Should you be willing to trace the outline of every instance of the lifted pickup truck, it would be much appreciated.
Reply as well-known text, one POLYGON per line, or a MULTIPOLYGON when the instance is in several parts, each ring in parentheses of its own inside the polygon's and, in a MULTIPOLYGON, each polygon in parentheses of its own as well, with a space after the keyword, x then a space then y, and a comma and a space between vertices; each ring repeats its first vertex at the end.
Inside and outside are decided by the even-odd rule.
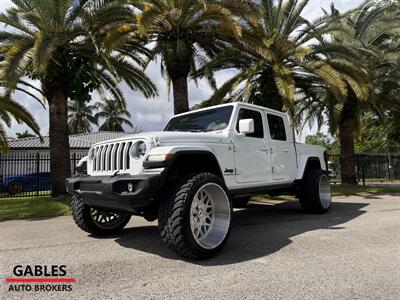
POLYGON ((94 235, 113 235, 122 230, 132 215, 141 216, 150 221, 158 220, 161 238, 173 251, 187 258, 202 259, 215 255, 226 243, 230 234, 233 206, 245 207, 252 195, 261 193, 277 195, 282 194, 291 194, 298 197, 303 208, 307 212, 324 213, 329 210, 331 203, 331 193, 329 177, 327 173, 327 154, 322 147, 296 143, 286 114, 246 103, 232 103, 198 110, 174 116, 162 132, 136 134, 125 138, 95 144, 79 165, 80 174, 67 180, 68 191, 73 195, 72 202, 73 219, 80 228, 94 235))

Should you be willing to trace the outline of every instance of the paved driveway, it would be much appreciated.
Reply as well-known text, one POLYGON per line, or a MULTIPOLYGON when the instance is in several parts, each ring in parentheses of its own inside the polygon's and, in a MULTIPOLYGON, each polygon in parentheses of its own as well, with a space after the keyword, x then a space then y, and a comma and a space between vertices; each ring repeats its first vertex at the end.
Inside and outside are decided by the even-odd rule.
POLYGON ((134 219, 118 238, 96 239, 87 235, 75 226, 69 216, 44 220, 10 221, 0 223, 0 294, 2 298, 46 298, 51 297, 63 299, 71 298, 194 299, 355 299, 400 299, 400 195, 372 195, 364 197, 336 197, 331 211, 326 215, 309 215, 301 213, 297 202, 272 202, 264 204, 251 204, 248 209, 235 211, 234 226, 230 240, 218 257, 202 262, 192 262, 183 260, 166 249, 159 238, 156 223, 148 223, 138 218, 134 219), (68 276, 76 278, 78 282, 74 284, 72 292, 56 292, 24 293, 7 291, 10 284, 4 283, 4 278, 12 276, 12 268, 18 264, 25 265, 29 264, 66 265, 68 276))

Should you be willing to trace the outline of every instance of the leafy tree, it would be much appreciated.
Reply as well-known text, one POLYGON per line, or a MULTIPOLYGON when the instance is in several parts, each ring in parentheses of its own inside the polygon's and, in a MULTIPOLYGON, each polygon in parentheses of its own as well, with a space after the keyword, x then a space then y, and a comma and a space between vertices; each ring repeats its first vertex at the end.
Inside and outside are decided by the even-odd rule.
POLYGON ((132 117, 129 112, 125 107, 115 100, 111 99, 105 99, 97 104, 98 113, 96 114, 96 118, 100 119, 104 119, 103 124, 99 127, 99 131, 119 131, 124 132, 123 124, 124 125, 134 128, 133 123, 128 119, 132 117))
MULTIPOLYGON (((127 30, 131 36, 139 36, 145 38, 149 45, 153 45, 151 60, 160 57, 162 74, 168 76, 168 87, 172 81, 174 101, 174 110, 175 114, 184 112, 189 110, 188 91, 188 76, 195 73, 198 65, 214 55, 227 45, 226 39, 240 36, 241 32, 240 22, 237 17, 251 12, 251 1, 243 0, 156 0, 135 1, 131 0, 139 11, 135 19, 136 23, 131 25, 131 31, 127 30)), ((123 25, 121 31, 127 26, 123 25)))
POLYGON ((321 40, 315 48, 326 57, 330 65, 339 70, 343 79, 346 83, 347 94, 343 97, 336 95, 325 89, 314 88, 307 91, 308 95, 313 94, 308 99, 304 98, 302 103, 308 110, 307 120, 317 119, 319 124, 322 124, 324 117, 327 117, 330 130, 332 134, 337 134, 340 140, 341 168, 341 179, 344 184, 356 184, 354 144, 355 136, 360 132, 360 117, 364 111, 372 110, 381 114, 391 106, 399 106, 395 95, 398 95, 400 82, 399 77, 399 40, 396 32, 399 28, 399 22, 398 13, 390 3, 377 3, 367 1, 357 9, 341 15, 332 5, 330 18, 332 24, 336 24, 342 28, 341 32, 331 35, 331 39, 321 40))
POLYGON ((24 123, 30 127, 39 137, 40 135, 40 129, 38 125, 32 115, 22 106, 13 100, 8 96, 2 96, 0 99, 0 151, 4 151, 8 149, 8 145, 7 136, 5 130, 5 125, 9 127, 11 126, 12 118, 18 123, 24 123))
POLYGON ((20 133, 16 133, 17 139, 27 138, 36 137, 35 135, 28 132, 28 130, 23 131, 25 132, 20 133))
POLYGON ((146 97, 155 96, 156 88, 135 63, 143 64, 143 56, 150 53, 136 40, 132 39, 116 49, 104 49, 104 42, 107 38, 107 46, 120 37, 113 30, 118 24, 134 17, 134 12, 124 9, 124 4, 119 1, 90 0, 12 0, 15 6, 0 14, 0 22, 5 28, 0 34, 0 80, 10 92, 21 89, 29 92, 22 83, 24 77, 39 81, 41 85, 40 93, 44 96, 49 106, 49 125, 52 185, 52 195, 57 196, 65 193, 65 178, 70 175, 67 98, 89 100, 90 94, 94 89, 109 91, 117 100, 123 100, 123 95, 117 84, 123 80, 130 88, 140 90, 146 97))
POLYGON ((321 146, 327 149, 330 154, 335 154, 339 152, 340 146, 337 140, 333 137, 327 135, 321 132, 316 133, 318 134, 312 135, 308 135, 306 138, 305 142, 308 144, 321 146))
POLYGON ((311 23, 300 16, 309 1, 277 1, 267 0, 261 2, 259 18, 255 19, 247 19, 243 21, 244 28, 242 34, 242 40, 219 54, 210 62, 205 65, 202 70, 205 74, 222 69, 233 68, 238 69, 238 73, 220 87, 204 105, 220 103, 226 95, 232 94, 228 101, 246 101, 279 110, 287 110, 295 120, 294 104, 296 95, 303 91, 307 91, 311 86, 319 86, 323 85, 329 88, 333 94, 343 96, 346 92, 345 84, 337 71, 328 64, 325 60, 318 56, 309 45, 312 40, 327 32, 335 31, 336 27, 328 25, 324 18, 311 23))
POLYGON ((68 108, 69 114, 68 116, 69 134, 90 133, 92 130, 92 125, 98 125, 98 120, 95 114, 96 105, 87 105, 85 101, 73 100, 68 100, 68 108))
POLYGON ((393 111, 385 114, 385 118, 381 119, 371 112, 364 113, 361 118, 360 127, 360 138, 356 140, 355 147, 356 152, 383 153, 400 152, 400 113, 397 111, 393 111))

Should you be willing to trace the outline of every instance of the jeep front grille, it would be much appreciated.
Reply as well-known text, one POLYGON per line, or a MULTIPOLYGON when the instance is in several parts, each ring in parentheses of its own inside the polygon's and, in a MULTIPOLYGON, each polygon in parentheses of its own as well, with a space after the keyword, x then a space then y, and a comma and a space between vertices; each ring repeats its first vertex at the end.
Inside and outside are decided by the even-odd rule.
POLYGON ((132 146, 133 142, 122 142, 116 143, 103 145, 92 148, 89 156, 92 160, 92 172, 108 172, 125 170, 129 169, 130 165, 130 157, 129 152, 132 146))

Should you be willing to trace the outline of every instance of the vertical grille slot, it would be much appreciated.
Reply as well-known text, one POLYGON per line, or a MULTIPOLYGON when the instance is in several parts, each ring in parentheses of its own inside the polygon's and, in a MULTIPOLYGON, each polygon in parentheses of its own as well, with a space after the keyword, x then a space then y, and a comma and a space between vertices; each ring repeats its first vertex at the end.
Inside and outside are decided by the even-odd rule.
POLYGON ((121 149, 118 153, 118 159, 119 163, 118 166, 120 170, 123 170, 124 168, 124 151, 126 143, 122 143, 121 145, 121 149))
POLYGON ((117 160, 116 153, 117 153, 120 146, 120 144, 116 144, 112 152, 112 169, 110 169, 114 171, 117 170, 117 160))
POLYGON ((113 149, 115 145, 113 144, 111 144, 108 149, 107 156, 107 169, 105 170, 109 171, 113 170, 111 168, 112 155, 111 157, 112 149, 113 149))
POLYGON ((129 142, 125 152, 124 155, 124 165, 125 163, 124 167, 125 169, 129 169, 130 165, 130 154, 129 154, 133 143, 131 142, 129 142))

